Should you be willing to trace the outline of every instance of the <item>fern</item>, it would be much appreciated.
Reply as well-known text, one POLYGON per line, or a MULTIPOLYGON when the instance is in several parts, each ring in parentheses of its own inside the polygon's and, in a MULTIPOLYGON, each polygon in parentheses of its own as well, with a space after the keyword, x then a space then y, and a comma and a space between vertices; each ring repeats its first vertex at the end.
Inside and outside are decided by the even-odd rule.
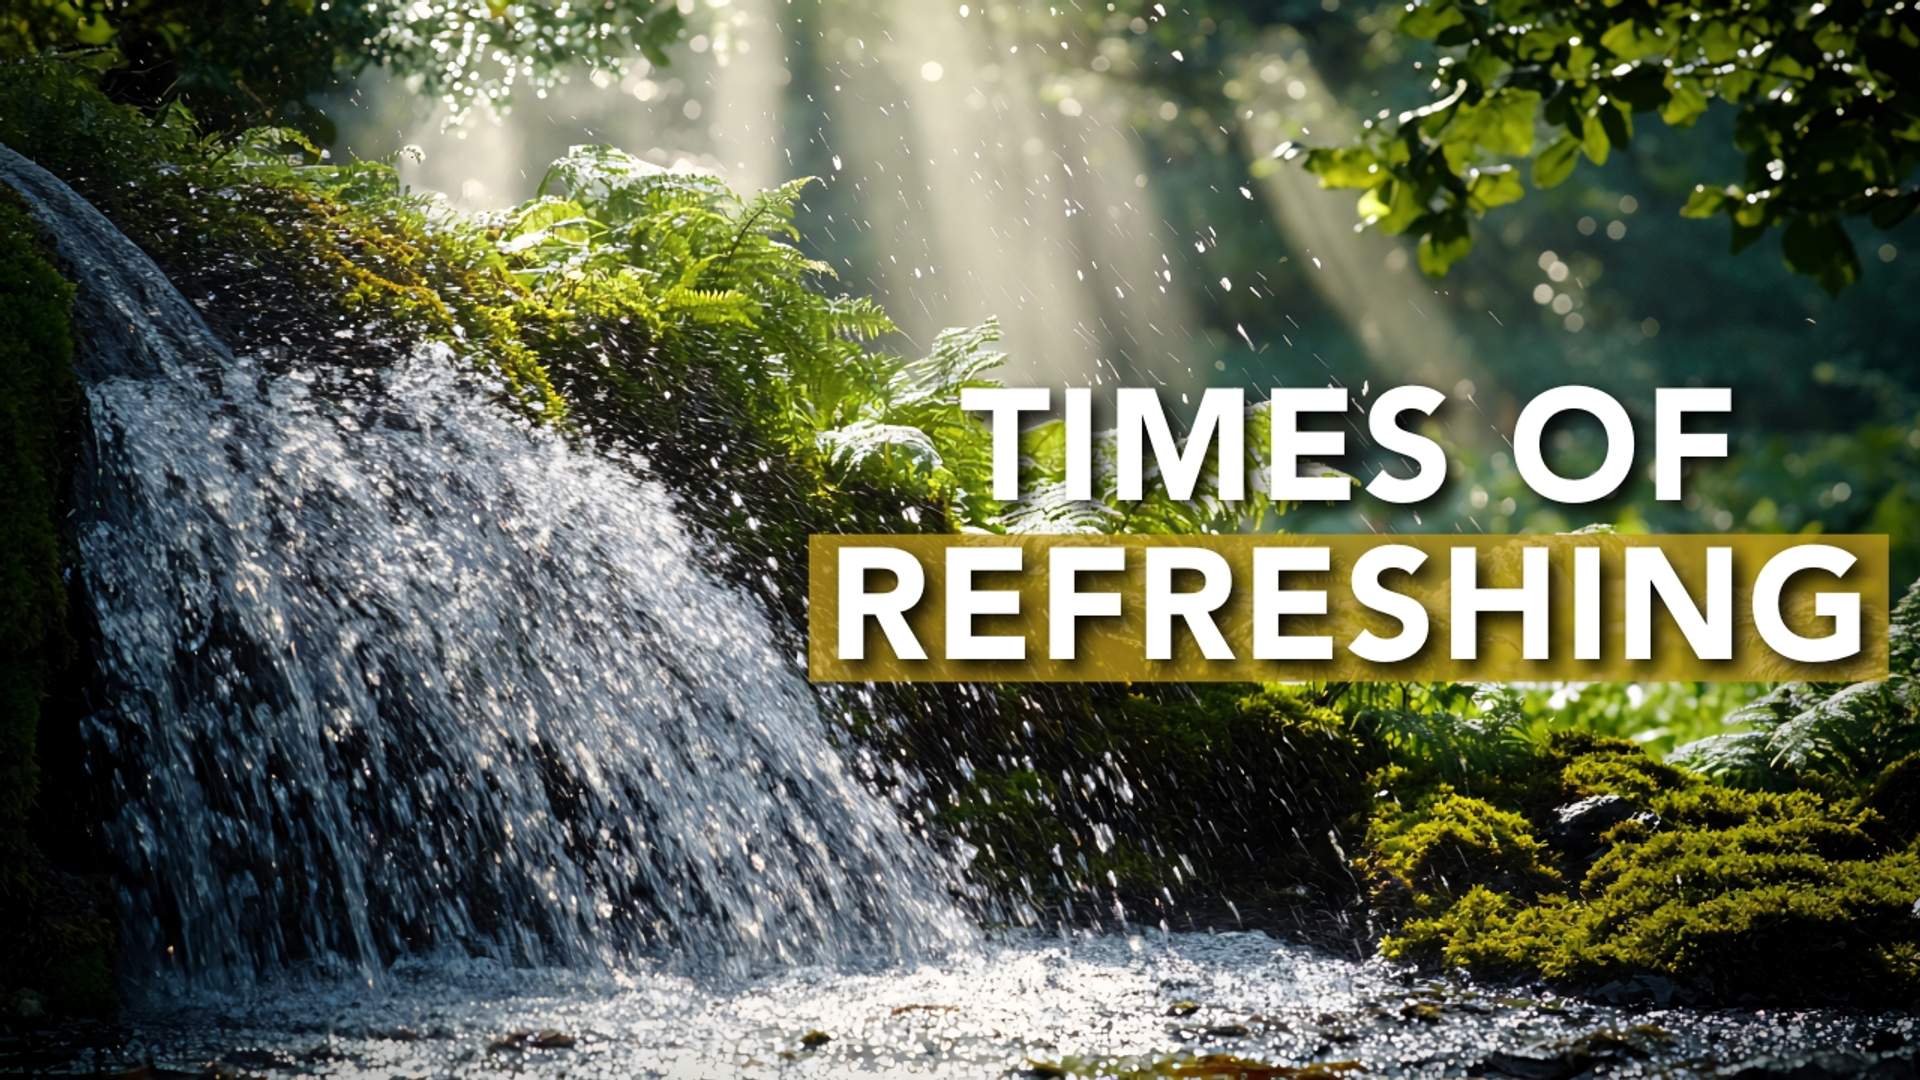
POLYGON ((931 438, 921 429, 909 426, 861 420, 845 427, 822 431, 817 435, 817 442, 834 468, 845 475, 857 474, 877 464, 883 475, 903 470, 911 474, 933 475, 943 467, 942 459, 931 438))
POLYGON ((824 498, 842 484, 897 490, 912 500, 947 505, 963 524, 986 526, 997 508, 988 498, 991 442, 980 419, 958 408, 962 389, 992 384, 990 373, 1005 359, 989 347, 999 336, 996 323, 944 332, 925 358, 908 360, 869 345, 898 333, 894 322, 871 300, 835 294, 831 268, 800 251, 795 216, 810 180, 797 180, 743 199, 707 173, 660 168, 610 146, 578 146, 548 169, 535 200, 506 217, 500 248, 512 259, 516 278, 551 303, 596 323, 637 323, 647 330, 653 362, 727 377, 727 400, 740 403, 753 427, 818 473, 824 498))
POLYGON ((1006 508, 995 520, 1006 532, 1017 534, 1095 534, 1118 532, 1124 516, 1120 510, 1102 501, 1071 499, 1064 484, 1044 483, 1029 491, 1026 497, 1006 508))
POLYGON ((1896 606, 1890 620, 1890 674, 1888 680, 1843 685, 1797 683, 1781 685, 1728 717, 1727 723, 1747 729, 1709 737, 1676 749, 1670 761, 1748 788, 1775 789, 1811 783, 1858 790, 1871 783, 1889 764, 1920 749, 1920 582, 1916 583, 1896 606))
POLYGON ((1427 687, 1411 685, 1397 689, 1404 699, 1398 707, 1361 708, 1355 721, 1387 747, 1396 763, 1458 785, 1518 768, 1532 758, 1545 737, 1546 725, 1527 714, 1523 693, 1513 687, 1444 685, 1427 687))

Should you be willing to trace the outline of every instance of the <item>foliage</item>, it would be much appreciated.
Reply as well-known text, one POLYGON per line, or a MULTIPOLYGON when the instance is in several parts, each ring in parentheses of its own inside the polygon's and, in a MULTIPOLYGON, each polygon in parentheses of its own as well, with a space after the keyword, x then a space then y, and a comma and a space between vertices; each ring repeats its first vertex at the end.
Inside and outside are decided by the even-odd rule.
POLYGON ((1726 716, 1758 696, 1762 688, 1754 684, 1689 682, 1685 683, 1625 683, 1571 684, 1546 688, 1522 688, 1525 712, 1545 718, 1553 727, 1582 730, 1629 740, 1657 755, 1669 752, 1677 745, 1724 730, 1726 716))
POLYGON ((1546 189, 1566 181, 1582 157, 1599 166, 1633 138, 1636 118, 1656 113, 1670 127, 1690 127, 1718 100, 1738 111, 1732 139, 1746 160, 1738 183, 1698 187, 1682 212, 1687 217, 1728 217, 1736 253, 1777 226, 1788 264, 1836 293, 1858 277, 1859 264, 1843 221, 1856 216, 1890 228, 1920 207, 1920 191, 1909 183, 1920 157, 1920 117, 1913 112, 1913 72, 1920 69, 1920 33, 1899 5, 1751 3, 1569 5, 1520 0, 1490 5, 1453 0, 1425 0, 1409 7, 1398 25, 1402 33, 1432 41, 1440 51, 1430 104, 1370 123, 1358 145, 1310 150, 1304 162, 1326 186, 1360 189, 1359 216, 1389 233, 1418 236, 1421 266, 1441 275, 1472 247, 1471 220, 1526 194, 1515 161, 1529 161, 1532 186, 1546 189))
POLYGON ((649 459, 695 521, 736 541, 713 550, 715 561, 798 616, 805 589, 804 537, 818 531, 884 531, 991 523, 985 427, 957 407, 961 387, 985 384, 998 360, 993 323, 943 334, 926 357, 911 361, 870 344, 892 327, 877 305, 833 293, 830 273, 797 250, 792 218, 804 181, 743 200, 710 175, 660 169, 607 147, 580 147, 554 166, 537 198, 506 214, 470 218, 400 186, 392 162, 335 162, 295 130, 275 128, 207 141, 178 110, 150 125, 137 111, 108 102, 74 66, 41 60, 0 67, 0 138, 68 179, 153 256, 234 348, 356 369, 378 369, 426 339, 439 341, 500 384, 501 396, 533 417, 649 459))
POLYGON ((647 361, 675 368, 704 366, 725 378, 727 402, 744 410, 778 451, 814 466, 827 485, 860 481, 956 507, 967 520, 984 522, 990 513, 990 448, 983 424, 958 408, 962 389, 993 384, 986 376, 1003 358, 989 347, 999 337, 995 323, 941 333, 926 358, 911 361, 865 344, 896 329, 877 304, 828 292, 832 269, 799 251, 792 217, 810 180, 799 180, 744 200, 711 175, 656 167, 610 146, 576 147, 547 173, 538 198, 506 216, 499 242, 517 279, 561 315, 599 325, 631 322, 651 344, 647 361))
POLYGON ((1386 749, 1396 763, 1419 774, 1454 784, 1469 784, 1479 777, 1497 775, 1532 756, 1544 728, 1523 710, 1520 693, 1510 688, 1453 685, 1409 686, 1386 688, 1384 695, 1356 695, 1357 725, 1386 749), (1365 699, 1397 696, 1400 700, 1391 706, 1365 699))
POLYGON ((1729 724, 1745 725, 1746 730, 1710 736, 1677 749, 1672 760, 1741 787, 1781 790, 1799 785, 1857 794, 1873 783, 1892 763, 1920 751, 1920 640, 1920 583, 1916 583, 1893 609, 1889 627, 1889 679, 1842 686, 1785 683, 1728 717, 1729 724))
POLYGON ((148 106, 179 98, 219 130, 264 122, 289 122, 324 130, 316 99, 368 66, 382 66, 415 81, 421 90, 462 111, 478 102, 504 108, 518 86, 540 90, 573 64, 615 69, 636 52, 664 65, 662 49, 681 33, 686 18, 674 0, 611 0, 596 4, 555 4, 538 0, 356 0, 352 3, 297 0, 210 4, 196 0, 25 0, 0 17, 0 59, 52 49, 96 49, 95 62, 112 70, 111 84, 125 100, 148 106))

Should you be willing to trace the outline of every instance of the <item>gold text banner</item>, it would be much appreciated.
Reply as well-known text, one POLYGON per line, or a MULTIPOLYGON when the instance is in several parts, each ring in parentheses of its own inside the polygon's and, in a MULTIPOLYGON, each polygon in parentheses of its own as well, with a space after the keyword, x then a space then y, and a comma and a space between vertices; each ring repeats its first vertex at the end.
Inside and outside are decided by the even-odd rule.
POLYGON ((1586 533, 1525 536, 814 535, 810 541, 809 672, 814 681, 1844 681, 1884 678, 1888 668, 1889 563, 1886 536, 1640 535, 1586 533), (971 615, 950 621, 949 604, 971 615))

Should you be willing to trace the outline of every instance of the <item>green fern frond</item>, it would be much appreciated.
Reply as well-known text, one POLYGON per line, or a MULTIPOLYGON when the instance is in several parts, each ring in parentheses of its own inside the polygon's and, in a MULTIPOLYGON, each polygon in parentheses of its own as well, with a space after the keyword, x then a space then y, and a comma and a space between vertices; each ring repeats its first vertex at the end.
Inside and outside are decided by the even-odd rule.
POLYGON ((1672 760, 1735 784, 1758 788, 1777 788, 1817 778, 1826 784, 1859 790, 1870 783, 1891 763, 1920 750, 1920 583, 1916 583, 1895 607, 1890 619, 1890 675, 1885 681, 1844 685, 1795 683, 1779 686, 1729 716, 1728 723, 1748 730, 1696 741, 1675 751, 1672 760))
POLYGON ((826 313, 836 333, 858 340, 870 340, 896 333, 899 329, 880 306, 868 298, 837 297, 828 299, 826 313))

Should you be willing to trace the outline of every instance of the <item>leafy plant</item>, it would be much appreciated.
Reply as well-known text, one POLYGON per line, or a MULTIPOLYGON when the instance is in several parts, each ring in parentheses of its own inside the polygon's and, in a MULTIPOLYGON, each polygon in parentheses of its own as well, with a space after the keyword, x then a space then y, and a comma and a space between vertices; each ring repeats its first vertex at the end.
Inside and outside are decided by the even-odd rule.
POLYGON ((1920 158, 1920 125, 1911 103, 1920 53, 1920 31, 1902 7, 1852 3, 1561 4, 1529 0, 1489 4, 1452 0, 1425 0, 1409 6, 1397 25, 1403 34, 1433 42, 1439 52, 1429 104, 1368 122, 1358 144, 1309 150, 1303 161, 1325 186, 1360 190, 1359 216, 1386 232, 1419 236, 1419 261, 1429 273, 1440 275, 1472 248, 1471 221, 1526 194, 1516 163, 1529 161, 1532 186, 1545 189, 1566 181, 1582 158, 1598 166, 1631 141, 1637 119, 1656 113, 1670 127, 1690 127, 1717 100, 1737 110, 1733 143, 1745 156, 1744 173, 1736 182, 1698 186, 1682 213, 1695 218, 1723 216, 1730 220, 1736 253, 1779 227, 1787 263, 1836 292, 1858 278, 1859 264, 1843 222, 1858 217, 1888 229, 1920 208, 1920 188, 1910 183, 1920 158))
POLYGON ((1004 358, 990 347, 999 334, 995 322, 943 332, 924 358, 909 360, 868 344, 896 332, 892 321, 871 301, 832 293, 833 270, 800 251, 793 216, 810 181, 803 178, 744 200, 711 174, 657 167, 610 146, 576 146, 546 174, 538 198, 505 216, 498 242, 516 279, 565 319, 634 324, 647 343, 646 360, 675 367, 705 367, 721 374, 752 426, 787 454, 812 465, 827 484, 872 483, 954 506, 966 522, 990 521, 990 443, 981 420, 958 407, 963 388, 993 385, 988 375, 1004 358))
POLYGON ((1376 704, 1359 703, 1355 724, 1370 737, 1380 742, 1397 765, 1423 778, 1465 786, 1510 769, 1531 759, 1545 733, 1546 724, 1526 711, 1524 695, 1513 687, 1408 684, 1375 692, 1376 704), (1399 697, 1398 704, 1387 705, 1376 702, 1381 697, 1399 697))
POLYGON ((1899 759, 1920 750, 1920 589, 1917 582, 1894 608, 1889 625, 1890 675, 1886 680, 1841 686, 1799 683, 1780 686, 1728 717, 1728 724, 1748 725, 1746 730, 1706 737, 1677 749, 1670 761, 1744 787, 1774 789, 1808 785, 1860 792, 1899 759))

